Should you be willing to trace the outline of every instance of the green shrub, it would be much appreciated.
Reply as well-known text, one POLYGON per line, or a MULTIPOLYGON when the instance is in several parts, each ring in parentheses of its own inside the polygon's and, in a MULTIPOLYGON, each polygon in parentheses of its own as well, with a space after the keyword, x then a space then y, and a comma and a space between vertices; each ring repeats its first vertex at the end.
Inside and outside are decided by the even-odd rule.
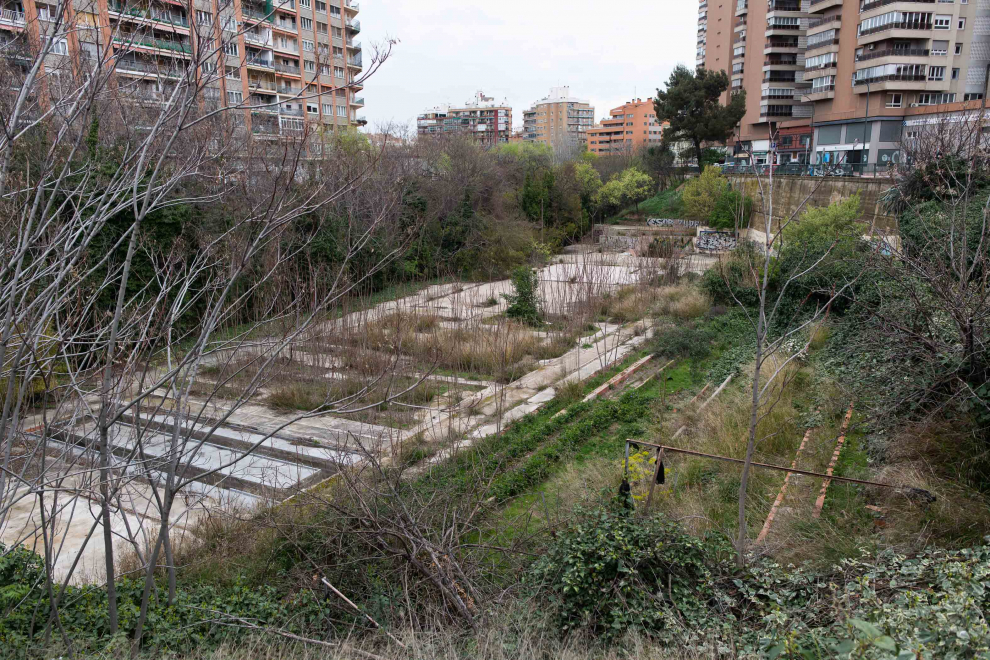
POLYGON ((726 190, 718 199, 708 220, 708 224, 713 228, 727 230, 736 228, 737 218, 739 228, 747 227, 753 210, 753 201, 751 197, 742 195, 739 191, 726 190))
POLYGON ((702 222, 708 222, 715 208, 716 204, 728 189, 729 185, 727 180, 718 168, 709 166, 705 169, 701 175, 692 179, 685 184, 683 195, 684 204, 688 216, 702 222))
POLYGON ((532 325, 538 325, 542 319, 542 307, 539 295, 539 281, 536 272, 528 267, 519 267, 513 271, 511 279, 514 290, 514 294, 502 294, 509 304, 506 310, 507 317, 532 325))
POLYGON ((662 517, 641 518, 615 505, 592 512, 581 521, 561 533, 531 569, 529 579, 555 608, 563 631, 582 629, 611 639, 630 631, 659 633, 670 627, 680 628, 683 621, 701 623, 705 618, 707 603, 714 595, 712 569, 720 564, 719 555, 725 544, 710 540, 704 541, 686 534, 675 524, 662 517))

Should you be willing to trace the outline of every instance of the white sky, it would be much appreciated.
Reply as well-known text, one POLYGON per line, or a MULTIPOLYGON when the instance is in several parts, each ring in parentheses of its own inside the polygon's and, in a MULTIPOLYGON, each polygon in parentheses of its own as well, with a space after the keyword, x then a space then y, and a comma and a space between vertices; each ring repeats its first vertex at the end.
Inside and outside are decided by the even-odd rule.
POLYGON ((360 0, 361 40, 367 67, 373 45, 388 37, 400 39, 386 65, 366 83, 364 115, 370 132, 387 121, 414 127, 416 115, 437 104, 467 102, 478 89, 500 102, 506 98, 513 109, 513 123, 521 127, 523 110, 549 93, 550 87, 569 85, 572 96, 592 101, 599 121, 610 109, 636 96, 644 99, 654 94, 679 62, 694 67, 698 4, 696 0, 360 0))

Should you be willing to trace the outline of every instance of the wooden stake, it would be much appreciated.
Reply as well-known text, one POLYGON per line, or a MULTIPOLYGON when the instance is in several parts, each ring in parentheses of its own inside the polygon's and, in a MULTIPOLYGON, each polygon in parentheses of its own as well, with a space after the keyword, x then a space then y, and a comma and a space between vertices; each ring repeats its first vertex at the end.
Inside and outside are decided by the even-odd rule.
POLYGON ((814 519, 820 518, 828 488, 832 480, 833 471, 836 465, 844 444, 845 436, 853 411, 853 403, 851 402, 841 428, 836 447, 827 470, 819 496, 815 504, 815 510, 813 514, 814 519))

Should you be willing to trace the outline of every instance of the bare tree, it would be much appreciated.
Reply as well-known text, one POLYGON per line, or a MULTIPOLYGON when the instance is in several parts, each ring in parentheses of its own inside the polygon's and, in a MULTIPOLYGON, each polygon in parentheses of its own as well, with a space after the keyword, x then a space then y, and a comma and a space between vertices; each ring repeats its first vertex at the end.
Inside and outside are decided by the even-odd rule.
MULTIPOLYGON (((800 221, 800 215, 823 182, 819 182, 794 208, 779 212, 780 218, 775 218, 776 187, 779 177, 774 176, 773 165, 764 170, 754 165, 753 173, 759 184, 761 212, 753 217, 763 219, 760 225, 750 224, 751 239, 758 249, 745 258, 746 277, 756 291, 757 302, 750 307, 737 297, 734 290, 735 281, 724 260, 720 260, 719 268, 724 283, 737 304, 743 309, 753 329, 755 348, 747 445, 741 474, 738 501, 737 566, 744 566, 747 541, 746 506, 749 477, 754 454, 761 439, 758 432, 760 421, 772 412, 781 392, 788 385, 787 367, 807 351, 810 335, 803 340, 803 346, 796 350, 788 350, 787 346, 800 339, 805 331, 820 321, 833 301, 845 294, 858 278, 837 282, 828 290, 816 291, 818 298, 813 309, 790 305, 788 299, 801 280, 808 278, 828 260, 837 246, 846 236, 837 236, 821 250, 812 250, 805 246, 784 245, 789 226, 800 221), (779 257, 786 248, 794 258, 784 261, 779 257)), ((861 234, 872 234, 873 227, 862 229, 861 234)))

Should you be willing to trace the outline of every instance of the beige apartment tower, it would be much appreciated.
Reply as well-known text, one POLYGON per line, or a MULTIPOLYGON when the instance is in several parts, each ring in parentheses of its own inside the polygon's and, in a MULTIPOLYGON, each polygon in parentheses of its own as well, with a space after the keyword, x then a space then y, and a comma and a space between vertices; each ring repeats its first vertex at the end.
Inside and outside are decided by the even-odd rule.
POLYGON ((731 78, 730 94, 742 88, 747 91, 747 112, 741 123, 732 154, 741 162, 768 163, 771 129, 785 135, 801 133, 804 126, 814 136, 807 156, 811 163, 846 163, 864 171, 900 160, 902 141, 916 135, 917 128, 937 120, 936 115, 975 111, 986 92, 986 76, 990 58, 990 0, 700 0, 696 64, 715 70, 726 70, 731 78))
POLYGON ((524 129, 526 141, 548 144, 557 149, 577 149, 586 143, 586 131, 594 125, 594 107, 586 100, 571 97, 569 87, 553 87, 548 96, 534 103, 529 110, 524 111, 524 129))
POLYGON ((52 40, 58 6, 37 0, 0 0, 0 46, 11 63, 26 65, 27 61, 16 53, 25 54, 47 39, 52 42, 51 53, 43 65, 49 72, 68 71, 100 63, 114 68, 119 85, 137 100, 152 103, 164 100, 192 59, 199 63, 196 75, 205 80, 203 95, 209 105, 244 107, 244 122, 254 134, 291 135, 301 133, 306 122, 332 126, 351 126, 365 123, 359 112, 365 102, 355 94, 361 90, 362 46, 355 40, 361 29, 358 3, 350 0, 115 0, 73 0, 65 6, 63 25, 76 26, 52 40))

